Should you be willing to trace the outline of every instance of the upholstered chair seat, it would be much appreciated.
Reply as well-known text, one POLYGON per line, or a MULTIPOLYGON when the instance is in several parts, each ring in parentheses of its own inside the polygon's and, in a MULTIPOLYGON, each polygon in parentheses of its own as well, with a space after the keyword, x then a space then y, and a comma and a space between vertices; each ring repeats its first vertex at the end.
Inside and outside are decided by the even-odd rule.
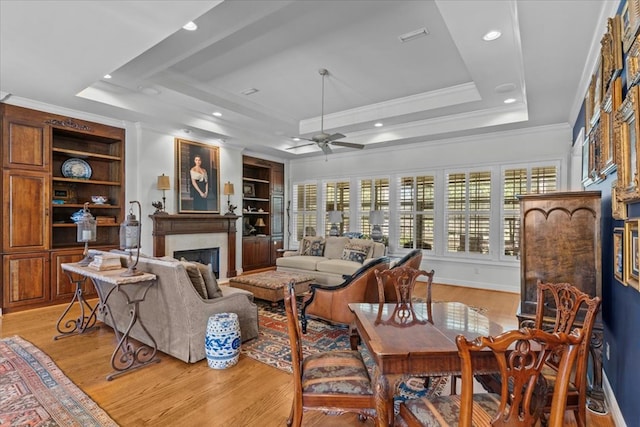
POLYGON ((372 396, 371 381, 366 367, 361 355, 358 351, 349 350, 341 351, 337 350, 332 352, 313 354, 305 358, 303 363, 302 388, 304 394, 339 394, 372 396))
MULTIPOLYGON (((408 417, 407 411, 420 420, 423 425, 430 426, 453 426, 457 425, 460 418, 460 413, 461 395, 453 395, 451 396, 440 396, 429 399, 425 398, 408 400, 401 409, 405 417, 408 417)), ((498 412, 501 398, 500 395, 491 393, 473 394, 472 412, 474 421, 478 421, 482 420, 481 424, 489 425, 491 420, 494 419, 498 412)), ((398 418, 396 426, 404 427, 408 425, 403 418, 398 418)))

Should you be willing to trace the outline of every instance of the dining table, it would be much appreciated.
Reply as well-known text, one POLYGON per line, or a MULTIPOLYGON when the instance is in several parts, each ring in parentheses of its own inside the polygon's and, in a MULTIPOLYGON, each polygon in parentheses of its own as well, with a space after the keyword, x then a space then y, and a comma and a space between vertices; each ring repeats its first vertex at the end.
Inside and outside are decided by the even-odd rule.
MULTIPOLYGON (((497 335, 503 332, 503 327, 494 321, 480 309, 457 302, 434 302, 428 303, 414 302, 410 304, 404 303, 350 303, 349 308, 354 314, 354 324, 351 333, 356 333, 369 351, 375 363, 372 379, 377 416, 376 426, 392 426, 394 417, 393 402, 397 381, 408 376, 438 376, 457 375, 461 373, 461 362, 455 340, 458 335, 463 334, 469 340, 480 336, 497 335)), ((481 351, 474 355, 474 373, 489 373, 497 371, 497 362, 491 351, 481 351)))

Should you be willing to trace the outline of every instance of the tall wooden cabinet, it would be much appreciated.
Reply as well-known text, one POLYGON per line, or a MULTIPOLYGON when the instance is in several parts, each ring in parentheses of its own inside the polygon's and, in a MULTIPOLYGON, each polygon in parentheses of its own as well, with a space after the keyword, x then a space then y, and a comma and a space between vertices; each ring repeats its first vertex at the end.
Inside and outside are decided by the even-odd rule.
MULTIPOLYGON (((602 296, 601 245, 601 193, 597 191, 583 191, 528 195, 519 196, 520 201, 521 247, 521 300, 518 318, 521 323, 535 319, 537 304, 536 290, 538 281, 560 283, 569 283, 591 296, 602 296)), ((598 314, 591 339, 594 384, 592 397, 601 391, 602 378, 601 373, 603 336, 602 316, 598 314)))
MULTIPOLYGON (((106 195, 109 201, 101 205, 91 204, 89 208, 93 216, 99 219, 97 238, 90 246, 106 249, 117 246, 119 225, 124 215, 124 152, 125 134, 123 129, 10 105, 0 104, 1 117, 2 199, 2 240, 0 272, 2 279, 2 308, 5 312, 69 300, 74 291, 59 266, 63 262, 77 261, 82 258, 83 244, 76 242, 76 227, 70 217, 95 195, 106 195)), ((93 287, 87 286, 86 293, 95 294, 93 287)))
POLYGON ((244 271, 266 268, 275 265, 277 250, 283 248, 284 236, 284 164, 244 155, 243 160, 243 247, 242 257, 244 271))

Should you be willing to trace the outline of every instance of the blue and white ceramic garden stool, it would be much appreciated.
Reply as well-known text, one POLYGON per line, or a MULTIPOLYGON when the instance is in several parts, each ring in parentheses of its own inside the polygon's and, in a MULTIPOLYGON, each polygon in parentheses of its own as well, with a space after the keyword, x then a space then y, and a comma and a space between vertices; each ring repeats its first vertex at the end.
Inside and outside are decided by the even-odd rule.
POLYGON ((216 369, 224 369, 233 366, 238 362, 241 342, 241 334, 237 313, 220 313, 209 317, 207 327, 205 338, 205 351, 209 367, 216 369))

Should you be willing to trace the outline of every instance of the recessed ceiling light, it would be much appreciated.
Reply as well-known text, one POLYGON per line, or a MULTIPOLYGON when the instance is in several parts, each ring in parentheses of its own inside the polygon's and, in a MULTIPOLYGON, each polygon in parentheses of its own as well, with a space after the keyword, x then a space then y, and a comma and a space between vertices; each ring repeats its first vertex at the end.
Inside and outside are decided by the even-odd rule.
POLYGON ((503 101, 506 104, 510 104, 516 102, 516 99, 514 98, 508 98, 503 101))
POLYGON ((246 95, 251 95, 258 92, 259 90, 255 88, 248 88, 250 89, 243 90, 241 93, 241 94, 246 95))
POLYGON ((425 28, 421 28, 417 30, 416 30, 403 34, 399 36, 398 37, 401 42, 406 42, 425 36, 429 34, 428 30, 425 28))
POLYGON ((216 117, 221 117, 222 115, 222 113, 217 111, 215 112, 213 112, 212 115, 216 117))
POLYGON ((194 31, 198 28, 196 24, 192 21, 190 21, 182 27, 184 29, 188 31, 194 31))
POLYGON ((510 92, 516 89, 516 85, 512 83, 507 83, 496 86, 495 91, 497 93, 505 93, 510 92))
POLYGON ((300 141, 300 138, 296 137, 291 138, 294 140, 292 141, 300 141))
POLYGON ((184 128, 186 129, 182 129, 182 131, 186 134, 190 134, 191 132, 191 130, 184 128))
POLYGON ((110 79, 113 77, 109 74, 107 74, 103 76, 105 79, 110 79))
POLYGON ((147 95, 152 96, 156 96, 160 94, 160 90, 157 89, 153 87, 143 86, 138 86, 138 90, 144 94, 147 95))
POLYGON ((488 41, 492 41, 497 39, 501 36, 501 32, 497 30, 492 30, 488 32, 483 36, 483 40, 488 41))
POLYGON ((376 127, 382 127, 383 125, 382 123, 378 122, 373 125, 376 127))

